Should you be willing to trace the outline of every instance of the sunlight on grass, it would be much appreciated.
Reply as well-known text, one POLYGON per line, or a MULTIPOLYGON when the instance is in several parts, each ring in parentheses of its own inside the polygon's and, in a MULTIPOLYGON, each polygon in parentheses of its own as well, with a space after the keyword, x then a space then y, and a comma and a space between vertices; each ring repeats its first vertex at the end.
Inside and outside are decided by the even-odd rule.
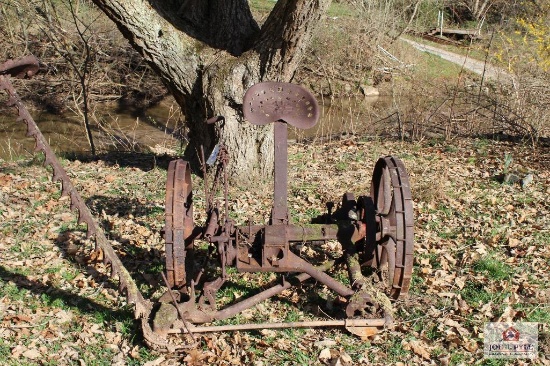
POLYGON ((493 292, 489 291, 486 287, 481 284, 477 283, 468 283, 460 292, 463 299, 472 307, 479 308, 484 305, 492 303, 492 306, 491 306, 493 313, 501 313, 504 306, 503 300, 511 294, 507 291, 497 292, 493 292))
POLYGON ((480 272, 487 275, 488 279, 493 280, 506 280, 511 278, 514 273, 514 269, 502 260, 497 258, 494 254, 490 254, 485 257, 480 259, 474 263, 473 268, 476 272, 480 272))
MULTIPOLYGON (((345 3, 339 2, 332 2, 328 11, 327 15, 330 17, 357 17, 357 11, 349 5, 345 3)), ((268 13, 272 10, 276 3, 276 0, 249 0, 249 4, 252 11, 260 13, 268 13)))

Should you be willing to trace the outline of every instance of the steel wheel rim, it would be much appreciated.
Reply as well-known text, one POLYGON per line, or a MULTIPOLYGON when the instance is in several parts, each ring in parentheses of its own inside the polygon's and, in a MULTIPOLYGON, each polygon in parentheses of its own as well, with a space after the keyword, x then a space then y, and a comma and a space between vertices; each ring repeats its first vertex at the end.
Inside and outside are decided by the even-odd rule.
POLYGON ((194 226, 193 220, 192 187, 190 168, 188 162, 181 159, 170 161, 167 173, 165 204, 165 225, 164 230, 167 279, 171 287, 181 288, 186 284, 188 275, 190 275, 186 269, 186 258, 188 263, 189 261, 193 245, 192 234, 194 226))
POLYGON ((371 187, 371 192, 376 211, 377 232, 376 237, 376 244, 371 262, 371 266, 380 270, 379 274, 386 283, 391 298, 396 299, 406 297, 409 290, 413 266, 414 236, 414 225, 412 196, 407 172, 401 160, 390 155, 379 159, 375 165, 371 187))

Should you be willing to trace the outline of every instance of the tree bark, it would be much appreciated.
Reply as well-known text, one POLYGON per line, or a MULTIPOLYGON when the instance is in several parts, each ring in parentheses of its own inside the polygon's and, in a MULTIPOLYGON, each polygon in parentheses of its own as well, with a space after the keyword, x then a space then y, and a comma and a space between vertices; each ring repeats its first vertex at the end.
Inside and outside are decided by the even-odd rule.
POLYGON ((246 0, 92 0, 96 5, 110 18, 135 49, 140 52, 168 88, 182 109, 189 131, 189 144, 184 155, 196 168, 197 153, 203 145, 207 154, 218 144, 225 144, 231 159, 228 167, 230 178, 237 182, 250 182, 252 177, 266 178, 272 174, 273 164, 273 145, 272 126, 255 127, 243 120, 242 101, 244 94, 249 87, 260 81, 274 80, 287 82, 291 81, 319 22, 326 12, 332 0, 279 0, 261 29, 253 18, 246 0), (205 119, 217 115, 225 116, 225 123, 214 126, 204 124, 205 119))

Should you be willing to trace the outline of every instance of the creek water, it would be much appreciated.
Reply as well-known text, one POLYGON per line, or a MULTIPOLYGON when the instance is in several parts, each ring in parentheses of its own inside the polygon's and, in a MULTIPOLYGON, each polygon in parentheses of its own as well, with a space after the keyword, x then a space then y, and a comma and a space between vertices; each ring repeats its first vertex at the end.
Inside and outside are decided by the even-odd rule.
MULTIPOLYGON (((142 151, 153 150, 161 152, 180 148, 180 141, 174 137, 182 126, 182 117, 176 104, 172 101, 165 101, 154 107, 138 112, 130 108, 119 108, 115 106, 102 106, 101 110, 96 110, 92 115, 91 122, 93 139, 97 152, 105 152, 118 150, 125 151, 142 151)), ((87 154, 90 148, 81 116, 75 113, 67 112, 62 115, 52 114, 35 110, 31 114, 48 143, 57 154, 64 153, 87 154)), ((0 110, 0 159, 11 160, 17 157, 32 155, 34 151, 34 139, 26 136, 26 125, 22 122, 17 122, 15 111, 10 109, 0 110)))
MULTIPOLYGON (((116 150, 129 151, 146 151, 150 150, 160 153, 166 152, 172 153, 181 149, 180 139, 176 137, 183 128, 184 119, 180 113, 177 104, 169 99, 154 107, 138 113, 129 108, 105 107, 95 111, 92 121, 93 137, 97 150, 103 152, 116 150)), ((351 97, 334 100, 320 99, 319 104, 322 108, 321 118, 318 124, 309 130, 298 130, 291 128, 289 132, 289 139, 294 140, 331 138, 337 136, 352 134, 363 134, 376 129, 376 122, 390 114, 392 100, 388 97, 351 97)), ((68 153, 85 154, 90 151, 81 116, 68 112, 60 116, 36 110, 31 113, 43 134, 56 153, 68 153)), ((9 109, 0 110, 0 159, 11 160, 18 157, 33 155, 34 143, 32 138, 26 137, 26 125, 22 122, 17 122, 15 112, 9 109)))

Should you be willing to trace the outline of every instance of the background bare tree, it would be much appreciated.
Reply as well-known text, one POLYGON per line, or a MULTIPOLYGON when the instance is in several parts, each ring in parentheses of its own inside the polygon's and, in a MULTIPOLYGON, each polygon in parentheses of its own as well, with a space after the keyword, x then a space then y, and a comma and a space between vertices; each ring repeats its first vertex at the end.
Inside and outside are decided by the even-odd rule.
POLYGON ((96 19, 91 19, 83 20, 80 14, 78 2, 67 1, 63 2, 44 1, 41 7, 37 8, 37 14, 41 16, 40 20, 44 33, 49 39, 52 46, 59 55, 69 64, 74 75, 73 79, 78 83, 78 88, 71 88, 71 92, 75 112, 81 116, 91 154, 96 156, 96 148, 92 132, 92 127, 90 121, 90 89, 91 75, 93 68, 98 66, 93 63, 94 55, 97 51, 93 38, 96 36, 92 31, 90 26, 96 19), (77 33, 79 44, 72 43, 71 38, 66 36, 66 32, 59 17, 57 9, 58 4, 60 6, 66 6, 77 33))
POLYGON ((497 1, 495 0, 463 0, 458 2, 459 4, 467 9, 475 20, 479 21, 484 18, 486 14, 490 9, 497 1))

